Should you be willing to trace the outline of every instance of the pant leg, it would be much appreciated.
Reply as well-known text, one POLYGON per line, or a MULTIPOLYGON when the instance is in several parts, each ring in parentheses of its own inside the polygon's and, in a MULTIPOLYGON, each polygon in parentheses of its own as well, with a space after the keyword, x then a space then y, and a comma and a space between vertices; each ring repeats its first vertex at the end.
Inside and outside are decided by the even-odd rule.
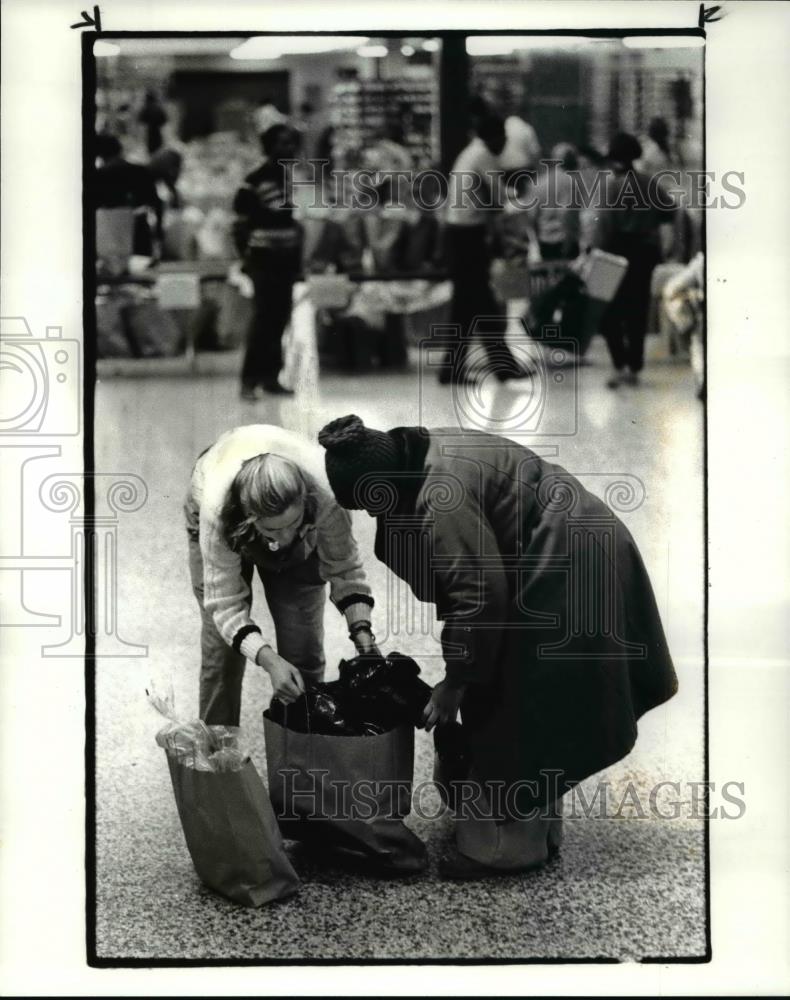
POLYGON ((460 344, 454 359, 456 372, 460 371, 467 354, 470 342, 475 332, 481 336, 487 358, 486 370, 502 377, 516 373, 519 367, 506 344, 507 317, 491 290, 489 278, 491 259, 486 243, 485 226, 451 227, 450 242, 451 274, 453 282, 452 322, 460 325, 460 344))
MULTIPOLYGON (((199 717, 208 724, 239 726, 242 686, 246 659, 225 642, 214 624, 213 617, 204 607, 203 563, 198 536, 198 510, 193 500, 188 498, 185 507, 187 522, 189 567, 193 590, 200 610, 201 622, 201 662, 199 684, 199 717)), ((242 564, 242 573, 249 587, 252 575, 252 565, 242 564)))
POLYGON ((253 315, 248 326, 244 357, 242 366, 241 379, 243 385, 254 388, 260 381, 260 374, 263 369, 263 345, 265 334, 265 312, 264 293, 257 280, 254 280, 254 304, 253 315))
POLYGON ((241 378, 244 385, 254 385, 276 380, 282 367, 282 338, 291 315, 293 284, 293 273, 272 267, 270 271, 254 273, 255 305, 254 315, 249 331, 241 378))
POLYGON ((322 582, 316 582, 316 575, 309 572, 312 567, 296 567, 291 571, 261 574, 266 600, 274 622, 278 654, 298 668, 307 682, 315 683, 323 680, 325 669, 324 642, 324 612, 326 601, 326 585, 322 582))
POLYGON ((490 317, 478 325, 478 333, 481 338, 486 354, 486 371, 495 375, 498 379, 503 380, 509 376, 519 374, 521 368, 507 345, 505 337, 508 323, 507 317, 502 311, 504 307, 497 302, 489 286, 487 286, 480 300, 485 303, 483 315, 490 317))
POLYGON ((506 305, 497 301, 490 283, 491 256, 486 240, 486 235, 483 230, 477 238, 479 243, 476 253, 479 264, 476 271, 480 284, 476 291, 477 299, 476 317, 480 318, 475 331, 481 338, 486 354, 486 371, 494 374, 499 380, 519 373, 520 367, 506 343, 505 337, 508 325, 506 305))
POLYGON ((264 279, 265 286, 262 296, 265 303, 265 315, 266 331, 263 339, 262 358, 264 381, 276 379, 282 369, 283 361, 282 339, 291 317, 293 290, 293 276, 290 271, 276 270, 264 279))
POLYGON ((622 370, 627 364, 628 356, 625 339, 624 322, 624 305, 626 293, 621 285, 614 299, 606 310, 600 321, 600 331, 605 338, 613 366, 618 370, 622 370))
POLYGON ((630 265, 631 277, 627 290, 625 309, 625 329, 626 363, 632 372, 639 372, 644 366, 644 347, 647 330, 650 301, 652 273, 658 261, 658 253, 651 246, 635 253, 630 265))
POLYGON ((557 802, 542 808, 539 815, 532 818, 498 822, 492 819, 470 815, 456 820, 455 828, 456 846, 460 853, 494 869, 507 870, 518 870, 542 864, 548 859, 551 849, 559 849, 562 841, 562 824, 561 811, 557 802))
POLYGON ((447 231, 448 235, 448 267, 453 289, 451 305, 451 323, 459 326, 459 336, 446 351, 445 363, 457 374, 461 374, 465 364, 467 351, 468 331, 475 313, 474 278, 470 261, 465 251, 464 227, 450 226, 447 231))
POLYGON ((456 845, 459 853, 493 869, 518 870, 545 863, 549 856, 548 839, 549 821, 540 817, 499 823, 491 819, 470 818, 459 819, 456 823, 456 845))

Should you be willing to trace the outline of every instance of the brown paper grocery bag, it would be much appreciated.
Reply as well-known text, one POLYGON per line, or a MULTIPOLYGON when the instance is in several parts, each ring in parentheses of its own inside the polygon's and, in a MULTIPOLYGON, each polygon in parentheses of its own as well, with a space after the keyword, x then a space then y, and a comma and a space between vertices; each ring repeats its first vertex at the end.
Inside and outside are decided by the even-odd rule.
POLYGON ((419 872, 427 866, 426 846, 402 821, 410 813, 414 762, 414 728, 402 726, 380 735, 352 736, 334 736, 296 732, 280 725, 263 712, 269 792, 281 830, 286 837, 358 851, 385 867, 404 872, 419 872))
POLYGON ((197 770, 182 763, 171 753, 167 753, 174 794, 186 841, 197 874, 209 888, 244 906, 258 907, 298 891, 299 880, 284 851, 282 839, 268 796, 254 765, 250 760, 238 771, 212 772, 197 770))

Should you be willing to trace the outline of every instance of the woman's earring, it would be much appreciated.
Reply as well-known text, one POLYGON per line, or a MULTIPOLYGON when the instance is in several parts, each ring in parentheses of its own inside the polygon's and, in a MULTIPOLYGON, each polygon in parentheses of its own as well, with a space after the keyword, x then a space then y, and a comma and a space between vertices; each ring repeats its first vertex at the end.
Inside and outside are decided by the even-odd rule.
POLYGON ((278 551, 280 547, 279 542, 275 541, 268 542, 268 547, 270 551, 274 552, 278 551))

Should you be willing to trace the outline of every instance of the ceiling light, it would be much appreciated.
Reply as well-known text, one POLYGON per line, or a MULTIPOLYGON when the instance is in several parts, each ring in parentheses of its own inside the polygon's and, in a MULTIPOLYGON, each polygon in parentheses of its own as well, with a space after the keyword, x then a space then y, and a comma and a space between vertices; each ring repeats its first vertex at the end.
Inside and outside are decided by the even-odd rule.
POLYGON ((525 36, 469 36, 466 40, 466 51, 469 56, 480 56, 511 55, 519 51, 573 49, 593 41, 585 36, 529 35, 525 36))
POLYGON ((408 58, 414 55, 416 50, 411 44, 405 44, 401 46, 401 50, 402 55, 408 58))
POLYGON ((374 58, 382 58, 388 56, 388 48, 384 45, 380 45, 375 44, 371 45, 366 45, 358 47, 356 50, 357 55, 361 57, 374 58))
POLYGON ((305 36, 268 35, 249 38, 230 52, 231 58, 239 60, 274 59, 289 55, 312 54, 351 50, 368 42, 368 38, 356 36, 325 35, 305 36))
POLYGON ((438 39, 427 39, 421 43, 421 47, 424 51, 435 52, 439 51, 441 44, 438 39))
POLYGON ((98 39, 94 42, 93 49, 94 56, 98 58, 105 57, 111 57, 119 55, 121 51, 120 46, 98 39))
POLYGON ((622 39, 624 45, 629 48, 639 49, 646 48, 700 48, 704 46, 705 38, 698 36, 662 36, 630 36, 622 39))

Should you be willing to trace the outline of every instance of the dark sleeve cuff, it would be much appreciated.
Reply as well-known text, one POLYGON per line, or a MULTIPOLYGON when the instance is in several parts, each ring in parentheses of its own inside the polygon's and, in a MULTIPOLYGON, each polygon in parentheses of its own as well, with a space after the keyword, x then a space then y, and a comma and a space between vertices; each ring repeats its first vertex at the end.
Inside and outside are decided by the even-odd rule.
POLYGON ((372 596, 365 594, 352 594, 343 598, 336 603, 337 610, 342 613, 350 606, 354 604, 365 604, 373 608, 374 602, 372 596))
POLYGON ((262 634, 260 628, 256 625, 247 625, 238 630, 233 639, 232 643, 232 647, 235 652, 240 653, 241 651, 240 647, 245 638, 252 633, 262 634))

